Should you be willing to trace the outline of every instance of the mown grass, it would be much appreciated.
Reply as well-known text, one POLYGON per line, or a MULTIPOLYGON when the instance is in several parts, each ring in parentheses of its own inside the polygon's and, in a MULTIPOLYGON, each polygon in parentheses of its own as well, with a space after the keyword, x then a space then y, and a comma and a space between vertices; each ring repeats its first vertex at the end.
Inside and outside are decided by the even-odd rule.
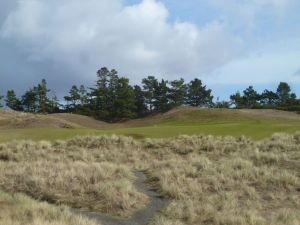
MULTIPOLYGON (((104 129, 76 128, 33 128, 13 129, 0 129, 0 142, 4 142, 14 140, 30 139, 35 141, 44 140, 53 141, 59 139, 68 139, 78 135, 110 135, 114 134, 131 136, 137 139, 148 138, 164 138, 175 137, 179 135, 209 135, 224 136, 228 135, 236 137, 243 135, 257 140, 269 137, 274 133, 279 132, 293 133, 300 130, 300 116, 294 113, 283 112, 279 111, 251 111, 247 113, 238 110, 230 109, 204 109, 180 107, 165 113, 147 117, 142 119, 127 121, 124 123, 110 124, 106 124, 104 129)), ((86 118, 81 118, 83 126, 86 118)), ((68 118, 67 114, 64 118, 68 118)), ((88 123, 92 122, 88 119, 88 123)))
MULTIPOLYGON (((155 217, 149 224, 154 225, 270 225, 298 225, 300 221, 300 133, 295 134, 275 134, 270 138, 259 141, 254 141, 245 137, 185 136, 167 139, 152 139, 136 140, 130 137, 108 136, 92 136, 78 137, 65 141, 45 142, 17 141, 4 144, 0 144, 0 188, 10 193, 21 192, 37 198, 78 207, 95 206, 94 210, 105 212, 116 215, 124 215, 141 207, 139 194, 131 188, 132 181, 130 169, 143 169, 147 171, 148 183, 171 200, 171 204, 155 217), (125 189, 118 181, 128 181, 125 189)), ((15 207, 9 209, 14 212, 15 207)), ((2 216, 0 211, 0 225, 2 216)))
POLYGON ((226 136, 228 135, 236 137, 243 135, 257 140, 269 137, 274 133, 279 132, 293 133, 300 130, 300 122, 266 121, 265 122, 261 121, 256 122, 254 121, 247 121, 241 122, 241 121, 221 123, 214 123, 198 124, 196 123, 184 125, 183 122, 174 122, 144 127, 117 128, 101 130, 91 129, 74 129, 52 128, 36 128, 10 129, 0 130, 0 142, 5 142, 13 140, 22 140, 24 139, 37 141, 44 140, 53 141, 59 139, 65 140, 80 135, 111 135, 113 134, 131 136, 138 139, 145 138, 164 138, 175 137, 179 135, 207 135, 226 136))

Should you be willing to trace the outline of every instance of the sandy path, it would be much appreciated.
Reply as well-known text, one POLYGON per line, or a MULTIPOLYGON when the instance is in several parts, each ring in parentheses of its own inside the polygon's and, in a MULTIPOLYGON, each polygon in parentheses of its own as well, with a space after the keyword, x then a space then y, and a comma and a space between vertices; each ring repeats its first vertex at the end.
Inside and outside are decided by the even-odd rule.
POLYGON ((146 185, 146 177, 144 171, 135 171, 134 173, 137 178, 134 184, 137 189, 148 196, 150 200, 149 204, 146 207, 139 210, 131 217, 127 219, 110 216, 106 214, 100 213, 76 210, 72 211, 78 214, 88 217, 97 221, 103 225, 146 225, 154 216, 157 212, 165 207, 169 204, 169 200, 165 198, 160 194, 146 185))

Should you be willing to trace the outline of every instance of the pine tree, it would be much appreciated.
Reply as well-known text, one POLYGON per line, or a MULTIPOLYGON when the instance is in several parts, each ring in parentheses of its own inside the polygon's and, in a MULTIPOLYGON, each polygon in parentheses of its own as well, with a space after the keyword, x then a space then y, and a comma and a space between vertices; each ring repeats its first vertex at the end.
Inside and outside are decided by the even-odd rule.
POLYGON ((189 83, 188 88, 188 99, 187 101, 189 105, 197 107, 211 107, 213 104, 212 99, 213 101, 213 97, 211 94, 211 90, 202 85, 202 81, 196 78, 197 79, 195 79, 189 83))
POLYGON ((72 111, 76 110, 76 108, 79 103, 81 98, 79 90, 77 86, 75 85, 73 85, 70 90, 69 93, 69 95, 64 97, 65 101, 67 101, 67 109, 71 111, 72 111))
POLYGON ((2 100, 4 96, 3 97, 0 93, 0 108, 3 107, 1 103, 1 99, 2 100))
POLYGON ((243 95, 244 101, 246 108, 256 108, 254 107, 258 106, 258 102, 260 99, 260 95, 254 90, 253 86, 250 86, 242 92, 245 94, 243 95))
POLYGON ((114 108, 117 98, 117 90, 119 87, 119 82, 120 82, 118 74, 119 73, 115 70, 113 69, 109 72, 108 77, 108 95, 107 100, 106 107, 109 112, 113 112, 115 110, 114 108))
POLYGON ((46 113, 48 112, 49 100, 47 93, 51 91, 48 89, 47 88, 47 83, 45 79, 43 79, 40 84, 39 83, 36 89, 38 105, 38 111, 42 113, 46 113))
POLYGON ((55 94, 54 92, 52 95, 52 96, 49 101, 49 107, 48 112, 51 113, 57 113, 61 111, 60 109, 61 105, 59 102, 59 100, 55 94))
POLYGON ((79 90, 80 98, 80 102, 81 106, 84 106, 88 104, 88 93, 84 85, 80 85, 79 90))
POLYGON ((95 112, 95 114, 98 118, 102 118, 103 119, 108 118, 110 113, 108 108, 109 102, 109 88, 108 88, 110 72, 106 67, 104 67, 97 71, 97 77, 96 86, 95 88, 91 88, 92 92, 91 93, 91 98, 92 108, 95 112))
POLYGON ((36 87, 34 87, 25 92, 25 93, 22 97, 22 101, 23 109, 28 112, 36 112, 38 107, 37 104, 37 96, 36 87))
POLYGON ((151 111, 155 110, 154 109, 155 94, 155 90, 156 90, 158 86, 158 82, 156 78, 153 76, 148 76, 148 77, 143 79, 142 81, 144 94, 146 103, 150 110, 151 111))
POLYGON ((214 107, 217 108, 228 108, 226 109, 230 108, 230 104, 231 106, 230 102, 226 101, 219 101, 219 97, 217 101, 214 105, 214 107))
POLYGON ((21 102, 17 97, 14 91, 15 90, 8 90, 7 93, 5 101, 6 102, 6 106, 12 109, 17 111, 21 111, 22 109, 21 102))
POLYGON ((170 83, 171 84, 170 93, 170 99, 172 107, 180 106, 184 104, 185 104, 186 99, 187 95, 187 86, 183 78, 179 79, 181 80, 175 80, 170 83))
POLYGON ((112 118, 122 119, 125 118, 135 118, 136 116, 135 109, 136 111, 135 99, 134 92, 133 88, 129 85, 129 80, 126 78, 122 77, 118 79, 118 83, 116 87, 115 94, 115 100, 113 109, 112 114, 112 118))
POLYGON ((263 106, 273 108, 271 107, 275 107, 278 102, 279 98, 277 94, 275 92, 267 90, 263 90, 265 91, 261 94, 260 102, 263 106))
POLYGON ((230 96, 231 103, 229 103, 235 105, 236 108, 245 108, 245 103, 244 99, 241 95, 239 91, 237 92, 235 92, 237 93, 230 96))
POLYGON ((279 86, 278 84, 277 92, 276 92, 278 96, 278 105, 281 106, 287 106, 290 100, 291 102, 292 98, 292 97, 296 97, 294 93, 291 93, 291 89, 288 83, 284 82, 280 82, 279 86))
POLYGON ((169 109, 170 108, 169 101, 168 96, 169 98, 169 89, 167 85, 168 85, 168 81, 166 81, 163 79, 159 82, 157 86, 155 86, 154 95, 154 99, 153 103, 155 111, 158 111, 163 112, 169 109))
POLYGON ((135 85, 134 88, 135 104, 136 108, 135 112, 139 118, 140 117, 146 115, 148 111, 147 105, 146 105, 144 93, 141 87, 137 85, 135 85))

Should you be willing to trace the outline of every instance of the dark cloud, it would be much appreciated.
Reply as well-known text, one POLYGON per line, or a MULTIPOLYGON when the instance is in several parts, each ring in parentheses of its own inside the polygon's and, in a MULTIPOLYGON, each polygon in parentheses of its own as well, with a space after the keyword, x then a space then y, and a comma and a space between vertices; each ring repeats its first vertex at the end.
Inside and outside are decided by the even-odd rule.
POLYGON ((227 29, 226 25, 216 22, 209 24, 201 29, 190 23, 177 23, 173 24, 169 22, 169 12, 161 2, 153 0, 145 0, 136 5, 124 6, 121 0, 90 0, 84 3, 80 0, 65 1, 55 0, 36 0, 20 1, 2 0, 4 8, 1 4, 0 47, 0 58, 2 65, 0 69, 1 82, 0 91, 12 88, 22 90, 43 78, 47 78, 50 84, 60 93, 64 92, 74 83, 92 84, 95 77, 95 72, 102 66, 118 69, 123 75, 130 75, 132 82, 139 82, 141 78, 151 74, 164 76, 170 78, 181 76, 187 77, 207 73, 226 63, 239 55, 243 45, 240 39, 231 34, 227 29))
MULTIPOLYGON (((127 75, 133 83, 139 83, 144 76, 151 75, 171 79, 182 77, 189 79, 196 76, 216 82, 216 76, 210 77, 213 71, 224 68, 224 65, 229 65, 229 69, 219 75, 221 81, 227 80, 231 83, 252 82, 255 75, 266 83, 274 79, 275 67, 269 66, 268 75, 259 76, 252 73, 247 76, 240 74, 245 74, 253 68, 262 71, 266 62, 259 67, 261 60, 249 64, 230 67, 230 62, 235 62, 237 58, 249 58, 248 53, 252 51, 253 40, 240 34, 239 26, 233 24, 237 21, 225 20, 232 12, 227 10, 229 4, 223 5, 223 1, 213 0, 225 15, 225 19, 206 22, 201 28, 192 23, 179 21, 171 22, 169 11, 162 2, 169 1, 147 0, 135 0, 129 5, 124 5, 125 0, 70 0, 66 1, 56 0, 0 0, 0 94, 10 88, 15 88, 20 94, 29 87, 39 82, 42 78, 46 78, 51 88, 56 90, 60 97, 74 84, 92 85, 96 77, 95 73, 100 67, 105 66, 117 69, 121 75, 127 75)), ((259 2, 253 0, 248 3, 253 12, 249 19, 256 15, 257 10, 266 9, 259 2)), ((241 7, 237 0, 229 0, 230 6, 233 5, 236 12, 232 18, 236 20, 236 13, 243 13, 245 8, 241 7)), ((271 9, 284 9, 283 5, 277 3, 282 1, 268 0, 266 5, 273 5, 271 9)), ((275 64, 280 66, 284 60, 271 57, 268 61, 271 65, 275 64)), ((241 20, 243 28, 257 20, 245 21, 241 20)), ((288 61, 295 61, 296 56, 292 55, 288 61)), ((252 29, 242 28, 248 31, 252 29)))
POLYGON ((0 13, 0 23, 2 24, 3 22, 7 17, 11 11, 17 7, 17 0, 1 0, 0 13))

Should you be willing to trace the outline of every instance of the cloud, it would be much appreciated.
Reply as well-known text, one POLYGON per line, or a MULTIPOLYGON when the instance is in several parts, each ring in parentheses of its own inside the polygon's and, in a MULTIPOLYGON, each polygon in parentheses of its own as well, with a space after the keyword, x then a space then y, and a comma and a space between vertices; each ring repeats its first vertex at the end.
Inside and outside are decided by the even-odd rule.
MULTIPOLYGON (((91 0, 83 2, 79 0, 68 0, 64 1, 56 0, 30 0, 26 1, 18 1, 18 5, 7 17, 0 30, 0 42, 7 42, 19 54, 23 56, 24 61, 32 67, 44 68, 46 73, 56 73, 46 75, 54 85, 59 85, 68 79, 78 83, 95 80, 95 71, 102 66, 114 67, 123 73, 132 75, 131 79, 137 82, 143 77, 151 74, 165 76, 169 78, 177 78, 181 76, 192 77, 209 73, 219 67, 229 62, 240 55, 244 46, 243 40, 230 32, 226 24, 214 21, 201 28, 189 22, 179 22, 171 23, 169 19, 169 12, 162 2, 154 0, 144 0, 138 4, 127 6, 123 5, 121 0, 91 0)), ((0 59, 7 57, 0 53, 0 59)))
POLYGON ((103 66, 116 69, 123 75, 129 76, 133 83, 139 83, 144 76, 151 75, 172 79, 183 77, 188 80, 196 76, 213 84, 265 84, 280 80, 287 80, 299 84, 299 76, 288 76, 299 68, 298 62, 300 46, 298 24, 299 16, 296 5, 300 6, 297 0, 191 0, 188 5, 194 8, 199 7, 200 17, 186 16, 190 21, 184 21, 177 15, 170 15, 175 11, 181 15, 191 12, 186 7, 181 14, 182 1, 142 0, 126 5, 126 0, 68 0, 28 0, 24 1, 10 0, 2 0, 0 11, 0 58, 1 62, 0 73, 0 93, 10 87, 21 91, 45 77, 53 89, 63 94, 73 84, 92 84, 96 78, 95 71, 103 66), (280 20, 284 21, 280 25, 276 23, 280 20), (173 7, 179 7, 176 11, 173 7))
POLYGON ((297 77, 300 77, 300 69, 298 69, 293 75, 297 77))
MULTIPOLYGON (((252 54, 248 57, 244 57, 229 63, 225 65, 216 71, 215 70, 216 75, 213 77, 207 78, 207 82, 211 84, 216 83, 220 84, 233 85, 261 85, 276 84, 283 81, 295 84, 300 84, 300 76, 293 76, 294 72, 299 68, 299 63, 300 51, 296 52, 290 49, 279 52, 274 50, 266 53, 252 54), (222 77, 226 77, 226 79, 222 79, 222 77)), ((276 42, 274 45, 276 46, 276 42)))
POLYGON ((262 29, 267 29, 264 26, 266 22, 270 22, 275 23, 283 19, 284 17, 289 16, 288 11, 298 2, 295 0, 225 0, 211 0, 210 3, 212 6, 222 11, 223 14, 222 19, 227 20, 240 31, 244 32, 248 35, 257 30, 262 29))

